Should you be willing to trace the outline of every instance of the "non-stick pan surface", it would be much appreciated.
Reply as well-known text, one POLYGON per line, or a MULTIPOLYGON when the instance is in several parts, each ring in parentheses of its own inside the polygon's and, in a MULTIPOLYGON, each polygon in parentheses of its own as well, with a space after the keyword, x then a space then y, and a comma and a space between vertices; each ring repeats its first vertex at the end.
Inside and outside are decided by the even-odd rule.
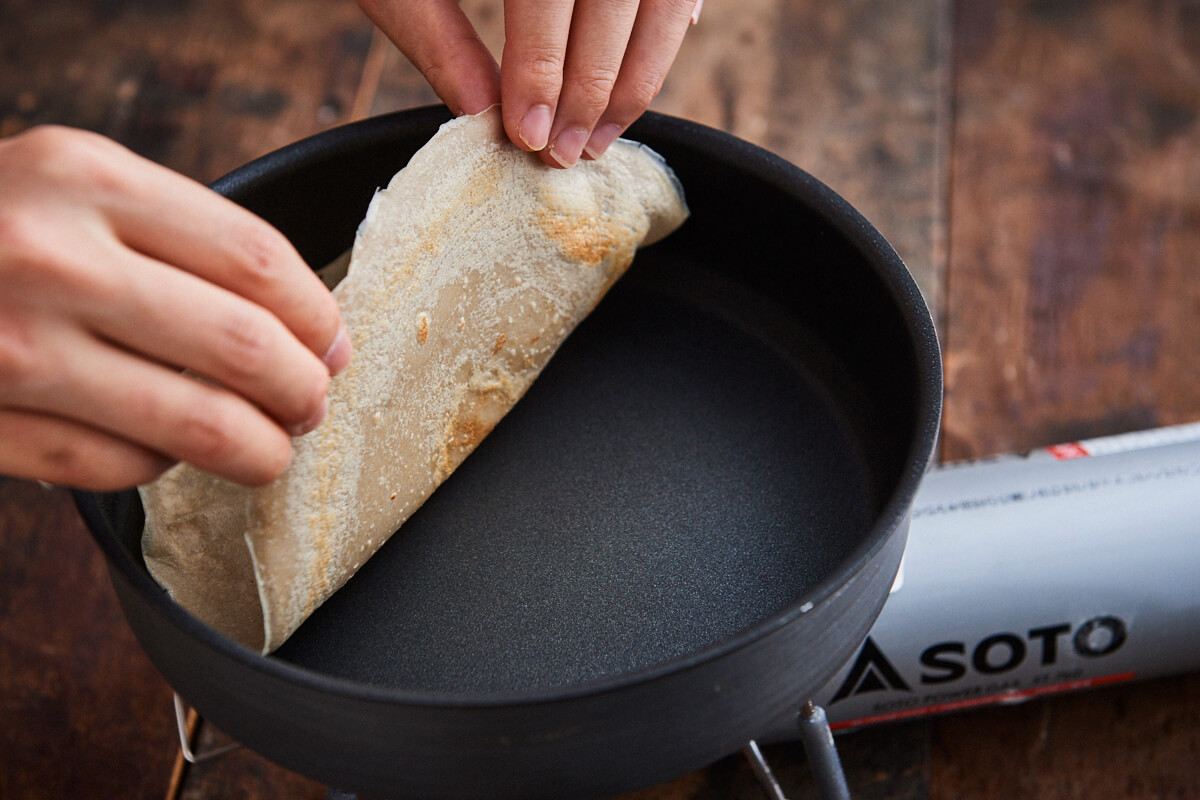
MULTIPOLYGON (((565 344, 524 399, 389 543, 271 658, 232 645, 185 615, 148 581, 137 552, 141 520, 135 493, 79 500, 113 566, 114 581, 135 631, 164 674, 208 716, 258 750, 323 780, 388 796, 559 796, 613 792, 668 778, 728 752, 824 682, 857 645, 882 603, 903 547, 907 508, 933 443, 940 383, 935 339, 917 290, 884 240, 823 185, 753 147, 700 127, 651 115, 633 131, 665 155, 682 179, 694 215, 680 232, 638 255, 630 272, 565 344)), ((217 187, 281 227, 315 265, 347 248, 375 185, 382 185, 444 117, 424 110, 334 132, 248 166, 217 187)))
POLYGON ((388 545, 278 653, 280 658, 329 674, 405 689, 451 693, 531 692, 609 678, 698 651, 773 615, 831 573, 867 529, 880 502, 852 422, 793 345, 814 347, 794 325, 772 330, 757 318, 769 301, 729 303, 738 287, 712 276, 710 286, 694 291, 706 275, 649 256, 570 339, 517 408, 388 545))

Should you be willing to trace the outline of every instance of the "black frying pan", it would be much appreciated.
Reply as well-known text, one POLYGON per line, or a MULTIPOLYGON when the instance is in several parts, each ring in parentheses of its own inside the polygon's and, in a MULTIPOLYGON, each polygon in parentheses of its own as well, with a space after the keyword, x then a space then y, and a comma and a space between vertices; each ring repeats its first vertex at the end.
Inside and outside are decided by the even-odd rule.
MULTIPOLYGON (((631 270, 562 348, 526 397, 398 534, 274 656, 264 658, 215 634, 172 603, 148 576, 140 556, 141 509, 135 492, 77 495, 80 510, 107 557, 119 599, 142 646, 170 683, 208 719, 252 749, 330 785, 392 798, 603 796, 663 781, 725 756, 791 713, 835 672, 861 642, 884 601, 904 549, 909 504, 932 451, 940 407, 940 361, 929 313, 900 259, 873 228, 826 186, 764 151, 709 128, 651 113, 630 131, 667 157, 685 186, 693 216, 678 233, 639 254, 631 270)), ((447 117, 444 109, 421 109, 366 121, 313 137, 253 162, 216 183, 217 189, 279 226, 312 264, 324 264, 348 246, 370 198, 447 117)))

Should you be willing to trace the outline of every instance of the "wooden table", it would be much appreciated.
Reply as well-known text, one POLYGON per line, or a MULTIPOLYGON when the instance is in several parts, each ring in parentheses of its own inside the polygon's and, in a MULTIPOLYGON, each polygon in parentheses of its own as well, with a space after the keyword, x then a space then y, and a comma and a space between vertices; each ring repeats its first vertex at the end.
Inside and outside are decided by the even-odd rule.
MULTIPOLYGON (((944 459, 972 458, 1072 439, 1200 419, 1200 5, 1190 0, 709 0, 701 24, 691 32, 656 108, 725 129, 779 153, 836 188, 878 225, 910 265, 938 321, 946 367, 946 403, 940 455, 944 459)), ((199 180, 209 180, 258 154, 350 119, 434 101, 422 81, 347 1, 214 0, 168 3, 147 0, 6 0, 0 21, 0 134, 48 121, 92 128, 199 180)), ((322 798, 326 789, 243 751, 179 774, 169 689, 142 655, 119 614, 99 557, 63 491, 0 478, 0 798, 322 798)), ((866 730, 839 738, 853 791, 858 798, 1151 798, 1200 796, 1200 674, 866 730)), ((735 758, 631 798, 761 798, 745 763, 735 758)), ((766 749, 790 797, 815 796, 798 745, 766 749)), ((497 0, 465 0, 491 47, 500 44, 501 16, 497 0)))

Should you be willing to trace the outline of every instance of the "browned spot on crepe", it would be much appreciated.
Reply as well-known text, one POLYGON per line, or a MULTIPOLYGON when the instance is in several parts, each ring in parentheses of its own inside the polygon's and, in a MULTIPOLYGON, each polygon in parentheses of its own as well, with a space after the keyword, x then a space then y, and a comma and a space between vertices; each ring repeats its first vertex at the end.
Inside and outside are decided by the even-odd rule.
POLYGON ((418 316, 418 324, 417 339, 420 344, 425 344, 428 338, 429 328, 428 318, 426 314, 423 313, 418 316))
POLYGON ((545 235, 556 243, 566 258, 592 266, 600 265, 614 250, 623 246, 634 234, 625 226, 585 214, 564 213, 561 209, 547 208, 538 211, 538 222, 545 235))

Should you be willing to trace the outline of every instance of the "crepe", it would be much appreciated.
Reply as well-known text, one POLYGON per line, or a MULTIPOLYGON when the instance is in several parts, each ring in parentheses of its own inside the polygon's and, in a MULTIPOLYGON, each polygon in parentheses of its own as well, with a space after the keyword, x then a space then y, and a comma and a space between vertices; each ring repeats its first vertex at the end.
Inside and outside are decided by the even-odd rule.
POLYGON ((147 513, 142 548, 151 575, 189 612, 231 638, 266 654, 279 646, 388 539, 492 429, 524 393, 565 338, 628 267, 637 247, 660 239, 681 224, 688 213, 679 184, 660 156, 644 146, 621 139, 596 161, 582 161, 570 170, 553 170, 506 141, 498 106, 446 124, 372 200, 353 246, 347 277, 333 290, 356 349, 352 364, 330 382, 328 415, 316 432, 295 439, 293 463, 277 481, 256 489, 241 487, 182 464, 139 490, 147 513))

